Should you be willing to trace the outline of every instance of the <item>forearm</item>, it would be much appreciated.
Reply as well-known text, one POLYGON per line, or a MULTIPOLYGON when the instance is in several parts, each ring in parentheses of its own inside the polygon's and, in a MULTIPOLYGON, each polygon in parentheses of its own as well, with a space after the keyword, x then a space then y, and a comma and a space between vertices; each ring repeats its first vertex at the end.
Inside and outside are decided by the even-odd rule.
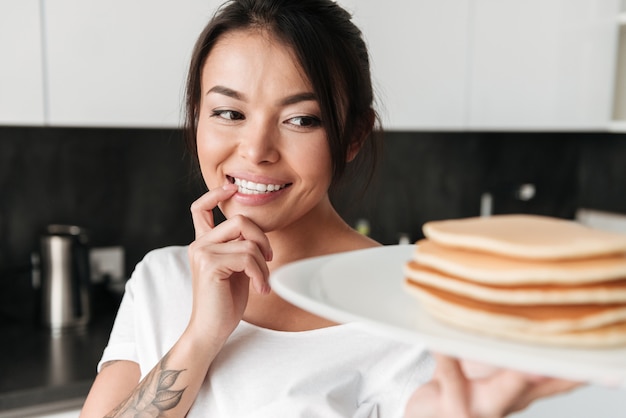
POLYGON ((110 412, 106 417, 134 417, 138 415, 153 417, 184 417, 194 402, 211 363, 219 351, 220 346, 201 341, 194 337, 190 332, 186 331, 172 348, 137 386, 129 396, 119 405, 110 412))

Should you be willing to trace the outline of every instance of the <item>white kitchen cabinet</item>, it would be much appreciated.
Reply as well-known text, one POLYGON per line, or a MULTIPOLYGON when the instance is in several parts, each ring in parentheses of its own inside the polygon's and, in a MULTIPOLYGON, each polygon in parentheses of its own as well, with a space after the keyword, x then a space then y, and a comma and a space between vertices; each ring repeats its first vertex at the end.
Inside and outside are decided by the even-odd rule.
MULTIPOLYGON (((618 54, 625 68, 626 31, 622 25, 620 48, 618 14, 623 0, 421 0, 337 0, 354 14, 356 23, 363 29, 371 54, 378 109, 387 130, 601 130, 626 123, 625 78, 615 69, 618 54)), ((190 53, 197 36, 221 0, 136 0, 129 2, 122 0, 4 0, 0 5, 0 124, 45 124, 59 126, 177 127, 181 124, 185 78, 190 53)))
POLYGON ((44 121, 44 98, 40 16, 40 5, 39 0, 2 0, 0 4, 0 125, 41 125, 44 121))
POLYGON ((387 130, 460 130, 466 126, 467 89, 466 84, 468 44, 469 14, 470 0, 415 0, 411 1, 339 0, 340 4, 353 13, 355 22, 363 31, 370 49, 373 79, 378 99, 378 109, 387 130))
POLYGON ((370 45, 374 78, 380 92, 387 129, 396 130, 448 129, 479 130, 607 130, 611 120, 613 103, 618 11, 620 0, 421 0, 407 1, 339 0, 352 10, 370 45))
POLYGON ((83 0, 43 0, 48 91, 47 104, 49 110, 48 123, 53 126, 93 126, 178 127, 182 119, 184 85, 191 50, 197 37, 220 1, 216 0, 132 0, 87 1, 83 0))
POLYGON ((617 31, 616 20, 621 0, 473 0, 470 60, 468 64, 469 88, 468 125, 473 130, 491 129, 570 130, 574 129, 595 130, 606 130, 612 117, 617 31))
POLYGON ((620 26, 617 51, 617 60, 615 80, 615 95, 613 103, 613 120, 611 124, 611 130, 618 132, 626 132, 626 0, 622 0, 618 22, 620 26))

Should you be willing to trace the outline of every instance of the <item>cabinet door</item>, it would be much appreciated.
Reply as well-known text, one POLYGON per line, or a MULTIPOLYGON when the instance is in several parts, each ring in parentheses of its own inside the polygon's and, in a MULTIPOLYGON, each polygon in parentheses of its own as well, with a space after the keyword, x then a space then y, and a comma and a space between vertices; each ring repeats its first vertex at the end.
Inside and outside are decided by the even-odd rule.
POLYGON ((44 120, 43 79, 39 0, 3 0, 0 4, 0 124, 7 125, 42 125, 44 120))
POLYGON ((51 125, 177 127, 182 120, 183 94, 188 62, 195 40, 221 0, 132 0, 85 1, 81 0, 43 0, 44 8, 49 90, 49 121, 51 125))
POLYGON ((616 19, 619 8, 619 0, 473 0, 471 55, 469 66, 469 125, 473 129, 606 129, 611 118, 617 30, 616 19))
POLYGON ((617 59, 613 105, 613 120, 611 124, 611 131, 618 132, 626 132, 626 0, 622 0, 619 21, 620 25, 619 30, 618 45, 616 49, 616 61, 617 59))
POLYGON ((460 129, 466 127, 466 110, 467 100, 466 77, 468 45, 469 0, 384 0, 338 0, 342 5, 354 13, 354 20, 364 33, 370 49, 373 78, 379 103, 379 108, 386 130, 460 129))

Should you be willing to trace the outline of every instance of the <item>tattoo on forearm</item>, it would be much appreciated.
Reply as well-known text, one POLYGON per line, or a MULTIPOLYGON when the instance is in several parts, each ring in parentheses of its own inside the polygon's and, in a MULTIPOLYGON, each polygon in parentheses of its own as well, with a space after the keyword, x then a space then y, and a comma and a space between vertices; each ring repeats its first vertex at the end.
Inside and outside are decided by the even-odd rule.
POLYGON ((166 355, 159 363, 140 383, 136 391, 109 414, 106 418, 113 417, 123 417, 150 416, 157 417, 162 416, 163 412, 173 409, 178 405, 186 388, 177 390, 173 388, 179 376, 184 370, 170 370, 166 369, 166 362, 168 355, 166 355))

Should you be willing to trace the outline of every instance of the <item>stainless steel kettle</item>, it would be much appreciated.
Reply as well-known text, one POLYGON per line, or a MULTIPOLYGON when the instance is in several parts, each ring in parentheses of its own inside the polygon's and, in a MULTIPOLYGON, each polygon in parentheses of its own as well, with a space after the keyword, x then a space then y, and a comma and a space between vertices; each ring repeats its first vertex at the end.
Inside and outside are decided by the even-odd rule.
POLYGON ((88 238, 85 230, 77 226, 69 225, 50 225, 41 239, 40 257, 41 263, 41 312, 43 324, 50 328, 55 335, 71 329, 84 329, 90 320, 90 280, 87 242, 88 238))

